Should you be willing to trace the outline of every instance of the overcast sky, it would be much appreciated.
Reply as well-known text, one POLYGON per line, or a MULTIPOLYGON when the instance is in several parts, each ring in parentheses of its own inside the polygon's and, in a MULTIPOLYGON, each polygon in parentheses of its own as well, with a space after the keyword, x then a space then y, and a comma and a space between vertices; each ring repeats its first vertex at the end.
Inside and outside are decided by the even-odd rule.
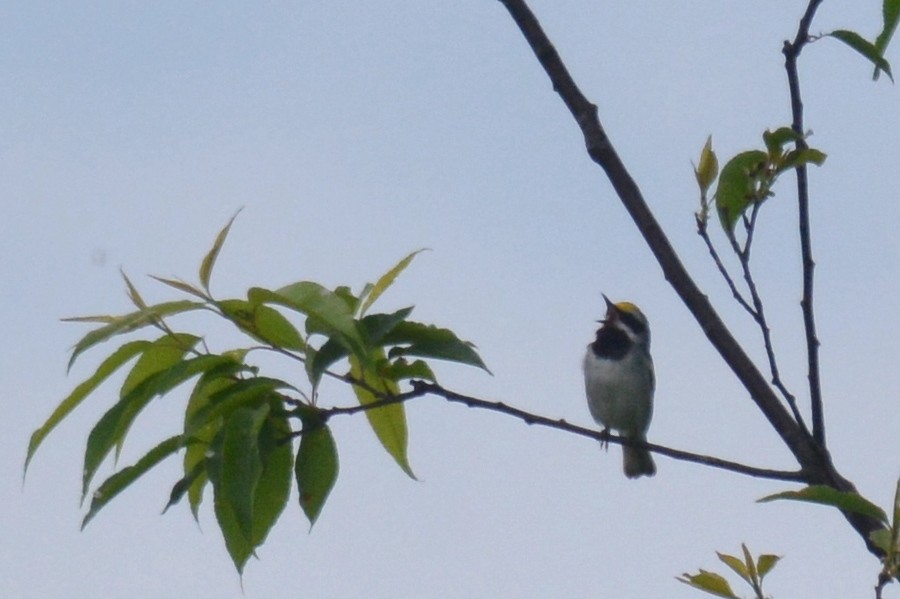
MULTIPOLYGON (((384 310, 415 304, 414 318, 447 326, 476 344, 495 376, 441 363, 436 373, 446 387, 589 426, 579 362, 603 308, 601 293, 640 304, 651 321, 658 388, 650 441, 760 466, 789 469, 796 465, 668 285, 598 167, 585 156, 581 135, 500 2, 226 2, 5 2, 0 12, 0 149, 3 342, 0 352, 5 427, 0 439, 0 596, 21 598, 106 597, 675 597, 700 596, 673 578, 701 567, 723 571, 713 552, 751 549, 785 556, 766 585, 775 597, 869 597, 879 566, 841 516, 823 507, 754 501, 790 487, 657 457, 658 475, 632 482, 622 475, 620 448, 605 453, 588 440, 426 397, 408 405, 411 465, 421 481, 409 480, 383 451, 362 417, 332 421, 342 464, 339 481, 311 534, 295 497, 240 581, 227 554, 207 498, 197 527, 184 504, 159 516, 179 471, 178 459, 167 462, 116 499, 81 533, 79 499, 83 447, 90 427, 117 398, 115 380, 49 436, 21 485, 27 437, 114 346, 95 347, 66 375, 69 348, 87 329, 59 317, 130 310, 118 269, 125 268, 150 302, 173 298, 145 274, 191 278, 218 230, 243 206, 218 264, 212 290, 221 297, 238 297, 253 284, 273 287, 303 279, 362 287, 413 249, 428 247, 383 299, 384 310)), ((690 166, 710 133, 721 158, 761 144, 762 130, 790 123, 781 42, 792 35, 806 2, 631 2, 544 0, 532 4, 689 269, 761 366, 759 333, 734 303, 695 232, 696 188, 690 166)), ((838 468, 863 494, 886 508, 900 470, 898 266, 898 89, 886 79, 872 83, 870 64, 833 39, 809 45, 800 64, 811 144, 830 155, 824 167, 811 170, 817 308, 829 444, 838 468)), ((761 213, 753 260, 786 381, 807 409, 793 179, 787 175, 761 213)), ((127 440, 120 463, 126 466, 180 425, 184 393, 160 400, 143 414, 127 440)), ((872 39, 880 29, 880 1, 824 2, 812 32, 849 27, 872 39)), ((206 316, 174 321, 222 349, 239 340, 206 316)), ((350 406, 350 390, 327 384, 321 401, 350 406)), ((294 377, 289 365, 265 362, 276 374, 294 377)))

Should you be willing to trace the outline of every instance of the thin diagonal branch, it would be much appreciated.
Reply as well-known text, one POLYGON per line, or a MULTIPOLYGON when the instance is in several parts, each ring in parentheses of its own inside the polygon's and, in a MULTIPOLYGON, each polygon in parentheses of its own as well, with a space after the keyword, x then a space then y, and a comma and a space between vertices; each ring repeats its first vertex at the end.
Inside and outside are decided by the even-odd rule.
POLYGON ((603 433, 603 431, 583 427, 569 423, 563 419, 555 419, 525 411, 502 402, 490 401, 458 393, 447 389, 437 384, 417 380, 412 382, 412 390, 402 394, 386 397, 381 393, 378 401, 363 405, 322 409, 320 415, 324 420, 339 415, 350 415, 388 405, 405 402, 428 395, 438 396, 452 403, 460 403, 471 408, 483 409, 500 413, 519 419, 529 425, 547 427, 598 441, 641 447, 660 455, 664 455, 677 460, 700 464, 758 478, 796 482, 805 481, 804 473, 800 471, 788 471, 760 468, 701 454, 676 449, 656 444, 637 441, 603 433))
POLYGON ((752 318, 756 319, 756 314, 753 308, 742 295, 738 289, 736 284, 721 259, 710 238, 706 221, 701 220, 698 216, 697 221, 697 228, 698 234, 703 240, 717 268, 731 291, 734 298, 742 308, 750 314, 752 318))
POLYGON ((807 435, 808 430, 797 405, 796 398, 787 388, 781 378, 773 344, 771 330, 766 319, 764 307, 750 265, 750 259, 753 235, 760 204, 755 202, 752 209, 750 218, 745 221, 747 235, 743 248, 739 245, 734 235, 729 235, 729 241, 741 267, 743 277, 751 298, 753 308, 750 312, 761 331, 773 385, 779 390, 790 408, 795 420, 807 435))
MULTIPOLYGON (((796 167, 798 203, 799 232, 801 248, 803 276, 803 293, 801 301, 807 348, 808 376, 810 395, 813 438, 823 449, 826 445, 823 404, 821 390, 818 351, 820 343, 817 337, 813 303, 815 265, 812 255, 807 167, 804 163, 796 167)), ((783 50, 789 87, 792 116, 792 128, 798 134, 797 149, 802 150, 808 147, 804 138, 803 106, 799 82, 798 59, 804 47, 809 41, 809 31, 812 20, 822 0, 811 0, 800 22, 794 42, 785 42, 783 50)))

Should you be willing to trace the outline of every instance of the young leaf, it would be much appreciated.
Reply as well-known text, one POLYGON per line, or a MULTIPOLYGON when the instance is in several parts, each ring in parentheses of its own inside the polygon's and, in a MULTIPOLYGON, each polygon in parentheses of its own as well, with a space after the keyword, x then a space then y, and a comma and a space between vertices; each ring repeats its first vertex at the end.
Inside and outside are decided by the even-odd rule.
POLYGON ((330 430, 325 424, 312 420, 304 421, 303 430, 295 464, 295 475, 298 486, 300 504, 312 527, 315 523, 327 498, 337 479, 339 465, 336 445, 330 430))
POLYGON ((417 254, 421 253, 425 249, 419 249, 409 254, 383 275, 378 280, 364 298, 359 309, 359 315, 363 316, 374 303, 394 281, 409 265, 417 254))
POLYGON ((688 585, 718 597, 722 597, 728 599, 739 599, 739 597, 734 593, 726 579, 715 573, 706 571, 701 569, 698 574, 693 575, 686 573, 676 579, 688 585))
POLYGON ((132 283, 123 270, 119 271, 126 284, 128 295, 131 300, 139 310, 146 310, 148 306, 141 296, 136 287, 132 283))
POLYGON ((93 494, 90 509, 81 524, 82 530, 88 523, 105 505, 133 482, 167 457, 177 452, 183 446, 183 439, 181 435, 176 435, 165 440, 152 449, 133 465, 124 468, 104 481, 93 494))
MULTIPOLYGON (((898 21, 900 18, 900 0, 883 0, 883 29, 876 39, 875 46, 882 57, 897 27, 898 21)), ((877 80, 879 76, 881 69, 876 66, 873 75, 873 80, 877 80)))
POLYGON ((702 193, 706 192, 715 180, 718 174, 718 161, 715 153, 712 149, 711 134, 707 140, 701 152, 699 162, 695 170, 695 177, 702 193))
POLYGON ((231 218, 225 227, 218 234, 212 247, 203 259, 199 271, 199 276, 201 284, 206 292, 209 293, 209 285, 212 271, 218 256, 233 223, 240 211, 237 211, 231 218))
POLYGON ((836 30, 826 35, 836 38, 841 41, 869 60, 874 64, 877 71, 884 71, 893 82, 893 78, 889 62, 883 57, 882 53, 876 45, 871 43, 855 32, 847 30, 836 30))
POLYGON ((759 589, 759 578, 756 569, 756 565, 752 555, 746 545, 743 542, 741 546, 744 557, 744 564, 749 575, 750 580, 748 581, 754 589, 759 589))
POLYGON ((173 279, 165 278, 153 275, 148 275, 152 278, 157 281, 175 289, 194 296, 206 301, 210 301, 211 298, 201 290, 186 282, 179 279, 173 279))
POLYGON ((882 509, 857 493, 839 491, 825 485, 812 485, 798 491, 787 491, 766 496, 756 501, 767 502, 783 499, 815 503, 832 506, 844 511, 848 511, 865 515, 876 519, 883 523, 887 524, 887 516, 882 509))
MULTIPOLYGON (((373 430, 383 446, 409 477, 415 478, 408 461, 407 452, 408 434, 404 407, 402 403, 395 403, 377 408, 366 410, 366 415, 373 430)), ((364 368, 356 356, 350 356, 351 376, 358 380, 364 381, 368 387, 386 395, 399 395, 399 388, 395 382, 378 376, 368 368, 364 368)), ((367 405, 382 399, 366 388, 354 384, 353 389, 361 405, 367 405)), ((384 353, 381 348, 375 351, 375 359, 384 359, 384 353)))
POLYGON ((760 199, 755 197, 757 191, 756 186, 757 178, 767 159, 767 154, 759 150, 749 150, 741 153, 732 158, 722 169, 715 195, 716 203, 722 226, 729 235, 733 234, 735 224, 751 203, 760 199))
POLYGON ((24 467, 24 471, 27 472, 28 466, 34 454, 46 436, 94 390, 116 370, 135 356, 150 347, 150 341, 139 340, 124 344, 102 362, 93 375, 80 384, 60 403, 41 427, 34 431, 30 439, 24 467))
POLYGON ((778 163, 776 173, 777 174, 796 167, 807 164, 813 164, 820 167, 828 157, 825 153, 813 148, 805 148, 789 151, 778 163))
POLYGON ((735 556, 722 553, 716 552, 720 560, 724 563, 749 584, 752 584, 750 572, 744 562, 735 556))
POLYGON ((773 132, 766 130, 763 134, 763 139, 770 156, 776 156, 781 154, 785 145, 789 143, 795 143, 803 139, 803 136, 799 134, 790 127, 785 126, 777 129, 773 132))
POLYGON ((67 367, 69 371, 78 356, 88 349, 99 343, 103 342, 116 335, 127 333, 157 322, 159 318, 189 311, 206 308, 206 304, 187 300, 180 300, 150 306, 146 309, 115 318, 113 322, 91 331, 76 343, 67 367))
POLYGON ((382 346, 395 345, 388 354, 390 358, 407 355, 447 360, 477 367, 491 373, 476 351, 472 343, 460 340, 452 331, 445 329, 410 321, 401 321, 379 341, 382 346))
POLYGON ((780 556, 769 554, 764 554, 759 556, 756 566, 760 581, 768 574, 781 558, 780 556))

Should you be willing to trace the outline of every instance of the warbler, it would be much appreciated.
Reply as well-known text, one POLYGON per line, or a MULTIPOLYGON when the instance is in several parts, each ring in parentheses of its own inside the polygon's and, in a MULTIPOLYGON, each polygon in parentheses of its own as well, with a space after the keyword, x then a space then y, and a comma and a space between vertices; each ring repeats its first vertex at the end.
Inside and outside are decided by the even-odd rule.
MULTIPOLYGON (((607 308, 605 319, 598 321, 602 326, 597 330, 595 339, 587 348, 583 363, 587 401, 591 415, 607 435, 612 428, 626 439, 644 441, 652 418, 655 381, 653 364, 650 352, 650 333, 648 320, 637 306, 628 302, 613 303, 603 294, 607 308)), ((628 478, 655 475, 656 468, 650 452, 643 448, 623 445, 623 470, 628 478)))

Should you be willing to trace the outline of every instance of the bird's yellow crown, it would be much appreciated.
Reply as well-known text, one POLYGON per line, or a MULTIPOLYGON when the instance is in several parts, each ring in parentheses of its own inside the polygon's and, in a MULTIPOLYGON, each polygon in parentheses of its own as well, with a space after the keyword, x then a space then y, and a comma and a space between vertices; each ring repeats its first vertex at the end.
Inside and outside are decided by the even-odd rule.
POLYGON ((620 302, 615 304, 616 309, 620 311, 637 315, 642 315, 641 311, 635 304, 625 301, 627 302, 620 302))

